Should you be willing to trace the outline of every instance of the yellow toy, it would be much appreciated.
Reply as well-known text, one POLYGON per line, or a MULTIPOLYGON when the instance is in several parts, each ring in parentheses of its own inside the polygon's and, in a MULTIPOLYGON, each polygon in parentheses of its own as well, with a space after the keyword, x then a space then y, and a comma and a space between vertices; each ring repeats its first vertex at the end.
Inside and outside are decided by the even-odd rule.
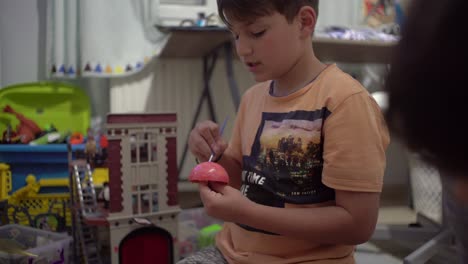
MULTIPOLYGON (((71 225, 71 217, 69 207, 67 206, 69 201, 69 193, 39 194, 41 187, 68 187, 69 183, 68 179, 41 179, 37 181, 35 175, 29 174, 26 178, 26 186, 19 189, 12 194, 8 199, 8 204, 18 208, 25 208, 30 216, 33 218, 40 214, 49 213, 56 213, 60 215, 65 215, 66 223, 67 227, 71 225)), ((19 224, 29 225, 28 219, 25 216, 19 219, 19 224)), ((13 208, 9 212, 9 216, 12 216, 13 208)))
POLYGON ((95 187, 98 187, 103 188, 103 186, 105 182, 109 182, 109 169, 107 168, 95 168, 93 172, 93 178, 95 187))
POLYGON ((12 189, 12 181, 10 167, 9 165, 4 163, 0 163, 0 201, 8 198, 8 194, 12 189))
POLYGON ((40 185, 36 180, 35 176, 31 174, 30 174, 26 177, 26 181, 27 185, 26 186, 19 189, 14 193, 11 196, 8 200, 9 204, 19 206, 21 201, 27 199, 25 198, 36 196, 38 193, 40 189, 40 185))

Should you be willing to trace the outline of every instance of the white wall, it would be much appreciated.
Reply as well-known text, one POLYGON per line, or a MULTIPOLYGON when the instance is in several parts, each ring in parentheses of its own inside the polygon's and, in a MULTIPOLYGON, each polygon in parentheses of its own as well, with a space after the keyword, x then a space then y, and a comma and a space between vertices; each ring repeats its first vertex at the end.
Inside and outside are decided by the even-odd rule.
POLYGON ((363 21, 362 16, 362 4, 363 0, 321 0, 319 6, 319 12, 318 27, 329 26, 331 25, 338 26, 356 27, 361 25, 363 21))
MULTIPOLYGON (((336 25, 353 27, 361 25, 363 20, 362 17, 362 0, 321 0, 319 7, 319 17, 318 26, 336 25)), ((197 17, 197 13, 203 12, 207 15, 214 13, 217 13, 216 0, 206 0, 206 2, 203 6, 197 5, 186 5, 169 4, 172 0, 161 1, 161 14, 164 25, 178 25, 182 19, 194 19, 197 17)), ((193 3, 194 1, 184 1, 187 3, 193 3)), ((201 1, 195 1, 195 4, 196 3, 201 1)))
POLYGON ((35 81, 44 77, 45 75, 39 71, 39 60, 43 58, 40 54, 39 49, 41 45, 39 38, 41 23, 39 16, 40 9, 39 4, 45 1, 18 0, 13 1, 0 1, 0 58, 1 81, 0 86, 1 87, 20 82, 24 82, 35 81))
MULTIPOLYGON (((46 0, 18 0, 10 1, 0 0, 0 88, 19 83, 34 82, 47 79, 45 66, 46 30, 46 0)), ((99 116, 104 117, 109 111, 109 85, 107 79, 95 79, 73 80, 62 80, 65 81, 70 81, 84 89, 89 96, 92 103, 92 117, 99 116)))

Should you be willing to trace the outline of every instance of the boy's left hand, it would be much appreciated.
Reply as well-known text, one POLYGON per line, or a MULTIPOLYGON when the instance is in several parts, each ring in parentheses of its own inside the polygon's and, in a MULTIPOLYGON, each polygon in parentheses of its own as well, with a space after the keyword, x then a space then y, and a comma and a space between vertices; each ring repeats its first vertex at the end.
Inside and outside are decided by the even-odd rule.
POLYGON ((250 206, 255 204, 247 198, 238 190, 228 185, 210 182, 208 186, 206 183, 200 183, 199 188, 200 196, 207 214, 213 217, 224 221, 241 223, 250 206))

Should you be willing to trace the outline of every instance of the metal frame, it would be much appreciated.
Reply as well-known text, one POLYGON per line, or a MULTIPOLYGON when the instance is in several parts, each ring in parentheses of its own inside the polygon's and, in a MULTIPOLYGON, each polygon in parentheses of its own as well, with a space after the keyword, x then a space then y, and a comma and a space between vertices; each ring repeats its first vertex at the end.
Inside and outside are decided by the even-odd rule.
MULTIPOLYGON (((224 54, 226 69, 226 74, 233 103, 237 112, 240 101, 240 94, 234 74, 233 65, 233 44, 229 41, 222 44, 203 57, 203 74, 204 88, 198 102, 197 108, 193 117, 191 127, 193 129, 197 122, 201 113, 202 107, 206 98, 210 117, 213 122, 217 122, 217 120, 210 88, 210 83, 220 50, 224 49, 224 54)), ((185 163, 188 150, 188 136, 187 138, 178 167, 178 171, 181 171, 185 163)))

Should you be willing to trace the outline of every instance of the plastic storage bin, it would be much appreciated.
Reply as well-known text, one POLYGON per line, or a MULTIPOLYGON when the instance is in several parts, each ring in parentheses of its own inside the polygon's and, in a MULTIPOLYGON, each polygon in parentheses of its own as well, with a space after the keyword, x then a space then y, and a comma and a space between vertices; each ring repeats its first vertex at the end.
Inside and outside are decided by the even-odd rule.
MULTIPOLYGON (((12 178, 12 192, 14 192, 25 185, 25 182, 27 175, 32 174, 38 179, 57 178, 68 178, 69 173, 68 164, 68 152, 66 144, 54 144, 37 146, 23 145, 4 145, 0 144, 0 163, 7 163, 10 167, 12 178)), ((84 145, 76 145, 71 148, 74 152, 78 150, 84 150, 84 145)), ((68 190, 58 189, 55 190, 51 189, 50 192, 68 192, 68 190)))
MULTIPOLYGON (((15 130, 19 122, 13 114, 3 113, 4 106, 9 105, 17 112, 32 120, 42 129, 53 124, 60 131, 80 132, 85 135, 90 125, 90 114, 91 110, 89 98, 81 88, 70 84, 58 82, 39 82, 14 85, 0 89, 0 137, 9 125, 15 130)), ((10 167, 12 175, 12 193, 24 186, 27 174, 33 174, 37 179, 52 178, 68 178, 67 144, 55 144, 34 146, 17 144, 5 145, 0 145, 0 163, 7 163, 10 167)), ((84 145, 75 148, 84 150, 84 145)), ((57 193, 65 190, 56 190, 57 193)))
POLYGON ((46 264, 59 263, 70 263, 69 260, 70 245, 72 241, 71 237, 65 234, 55 233, 18 225, 8 225, 0 227, 0 237, 2 240, 7 242, 11 240, 10 245, 16 245, 21 247, 25 251, 33 254, 38 257, 34 257, 14 254, 8 254, 0 251, 0 264, 7 264, 23 264, 42 263, 46 264))
POLYGON ((179 216, 179 230, 178 234, 179 242, 178 240, 179 255, 182 259, 194 253, 207 246, 214 244, 214 237, 221 227, 223 221, 208 216, 203 208, 193 208, 191 209, 182 210, 179 216))
MULTIPOLYGON (((21 122, 13 115, 2 111, 7 105, 34 122, 42 129, 52 125, 59 131, 66 132, 79 132, 85 135, 90 125, 90 100, 82 88, 65 83, 57 82, 39 82, 14 85, 0 89, 0 137, 9 125, 13 130, 17 130, 17 125, 21 122)), ((8 188, 10 196, 26 185, 26 178, 30 174, 34 175, 37 181, 51 179, 68 179, 69 171, 67 144, 60 144, 40 145, 36 146, 16 144, 0 144, 0 163, 7 163, 11 172, 11 189, 8 188)), ((69 187, 65 186, 42 186, 38 195, 24 197, 19 206, 27 209, 31 217, 50 211, 51 203, 58 210, 51 210, 55 213, 61 212, 62 201, 68 201, 69 187)), ((72 150, 84 150, 84 145, 75 145, 72 150)), ((28 224, 27 221, 17 221, 22 224, 28 224)), ((69 224, 71 219, 67 215, 67 223, 69 224)))
POLYGON ((27 83, 10 86, 0 89, 0 133, 3 133, 10 124, 14 130, 19 123, 15 116, 7 113, 3 113, 3 108, 7 105, 11 106, 15 111, 34 121, 39 127, 43 129, 47 126, 52 124, 60 131, 65 131, 78 132, 85 134, 90 124, 90 101, 83 89, 69 84, 57 82, 40 82, 36 83, 27 83))

